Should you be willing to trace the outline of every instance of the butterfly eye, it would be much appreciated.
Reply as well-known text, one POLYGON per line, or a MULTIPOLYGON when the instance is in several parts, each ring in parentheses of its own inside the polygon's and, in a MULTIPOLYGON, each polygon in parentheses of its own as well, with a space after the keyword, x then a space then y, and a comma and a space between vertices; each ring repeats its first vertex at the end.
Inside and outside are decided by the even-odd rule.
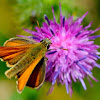
POLYGON ((49 49, 50 45, 49 46, 48 44, 47 49, 49 49))

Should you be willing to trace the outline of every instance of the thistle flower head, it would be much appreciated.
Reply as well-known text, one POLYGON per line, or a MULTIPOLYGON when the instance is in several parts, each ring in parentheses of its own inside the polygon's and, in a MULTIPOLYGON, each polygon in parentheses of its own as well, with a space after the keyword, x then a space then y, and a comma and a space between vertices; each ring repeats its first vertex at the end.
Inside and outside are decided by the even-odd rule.
POLYGON ((73 94, 72 93, 72 80, 75 82, 80 81, 85 91, 87 89, 84 81, 84 77, 88 77, 87 78, 92 86, 92 84, 90 78, 91 78, 96 81, 98 81, 92 74, 91 69, 92 71, 93 67, 97 67, 100 68, 100 65, 96 63, 96 59, 97 61, 100 57, 100 52, 97 50, 100 46, 96 45, 95 45, 93 40, 98 37, 100 37, 100 35, 97 35, 93 36, 92 34, 99 30, 100 28, 98 28, 95 30, 89 30, 87 29, 91 27, 92 22, 87 26, 83 27, 81 24, 84 18, 88 13, 87 11, 83 16, 78 18, 74 21, 73 20, 73 16, 69 17, 68 19, 63 16, 62 17, 61 9, 61 5, 60 8, 60 23, 57 23, 55 18, 54 11, 53 7, 52 6, 53 17, 54 21, 47 19, 49 18, 45 15, 44 17, 46 21, 47 22, 43 22, 43 26, 40 28, 38 27, 34 28, 38 31, 37 32, 26 29, 23 29, 27 32, 33 34, 27 38, 32 38, 38 42, 39 42, 45 38, 51 38, 52 45, 51 43, 49 50, 46 54, 47 59, 48 58, 46 70, 46 80, 50 82, 51 82, 52 86, 57 82, 58 83, 65 84, 67 93, 73 94))

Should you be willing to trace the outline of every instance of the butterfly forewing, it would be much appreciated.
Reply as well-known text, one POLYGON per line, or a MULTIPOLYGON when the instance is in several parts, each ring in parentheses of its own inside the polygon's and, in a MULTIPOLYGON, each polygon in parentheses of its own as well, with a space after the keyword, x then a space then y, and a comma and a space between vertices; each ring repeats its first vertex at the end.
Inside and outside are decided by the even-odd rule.
POLYGON ((34 43, 34 41, 24 38, 12 38, 8 40, 4 43, 4 47, 0 47, 0 58, 2 58, 2 60, 7 61, 7 66, 10 67, 15 64, 26 54, 27 50, 30 50, 28 49, 37 45, 33 45, 34 43))
POLYGON ((16 38, 12 38, 8 40, 4 43, 4 46, 11 46, 9 47, 13 46, 17 46, 27 44, 34 44, 36 42, 30 39, 17 37, 16 38))

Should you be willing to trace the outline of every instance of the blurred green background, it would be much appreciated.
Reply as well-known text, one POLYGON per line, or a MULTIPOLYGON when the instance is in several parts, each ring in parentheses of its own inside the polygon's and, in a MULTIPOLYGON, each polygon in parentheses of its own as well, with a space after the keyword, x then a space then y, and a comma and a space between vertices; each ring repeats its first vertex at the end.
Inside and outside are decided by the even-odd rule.
MULTIPOLYGON (((33 30, 34 30, 34 27, 37 26, 36 20, 37 21, 39 21, 41 27, 43 20, 44 22, 44 14, 45 14, 51 19, 53 19, 52 11, 51 7, 53 4, 57 21, 58 23, 59 21, 59 2, 61 3, 62 7, 62 13, 67 17, 70 15, 74 15, 74 19, 81 16, 88 11, 89 13, 86 17, 82 23, 84 26, 89 24, 89 22, 93 21, 92 28, 93 30, 98 27, 100 27, 100 0, 55 0, 0 0, 0 45, 4 45, 2 44, 8 39, 12 37, 14 37, 18 34, 29 35, 29 34, 23 31, 22 28, 27 28, 33 30)), ((8 69, 6 66, 5 62, 1 62, 0 60, 0 100, 100 100, 100 82, 97 83, 92 80, 93 83, 93 87, 91 88, 87 80, 85 78, 85 82, 87 87, 87 91, 84 90, 80 82, 74 83, 73 84, 73 93, 72 97, 68 96, 70 95, 66 93, 66 90, 64 85, 55 86, 54 90, 50 95, 46 96, 48 90, 50 86, 50 84, 45 82, 42 87, 38 90, 32 89, 25 87, 24 92, 23 90, 22 94, 18 94, 16 90, 16 79, 13 78, 9 80, 9 78, 8 80, 4 74, 4 72, 8 69)), ((99 81, 100 79, 100 69, 94 68, 93 70, 93 74, 99 81)), ((100 39, 96 39, 95 42, 95 43, 100 45, 100 39)), ((100 31, 99 31, 95 33, 95 35, 100 34, 100 31)))

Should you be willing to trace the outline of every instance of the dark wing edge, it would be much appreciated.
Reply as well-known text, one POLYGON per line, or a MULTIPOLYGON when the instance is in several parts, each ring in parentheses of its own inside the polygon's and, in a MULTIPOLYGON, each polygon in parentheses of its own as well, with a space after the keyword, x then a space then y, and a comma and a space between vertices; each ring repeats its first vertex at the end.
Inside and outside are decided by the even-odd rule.
POLYGON ((44 56, 37 65, 33 71, 26 85, 27 86, 32 88, 36 88, 36 89, 42 86, 43 83, 45 79, 45 74, 46 60, 45 61, 44 56))

